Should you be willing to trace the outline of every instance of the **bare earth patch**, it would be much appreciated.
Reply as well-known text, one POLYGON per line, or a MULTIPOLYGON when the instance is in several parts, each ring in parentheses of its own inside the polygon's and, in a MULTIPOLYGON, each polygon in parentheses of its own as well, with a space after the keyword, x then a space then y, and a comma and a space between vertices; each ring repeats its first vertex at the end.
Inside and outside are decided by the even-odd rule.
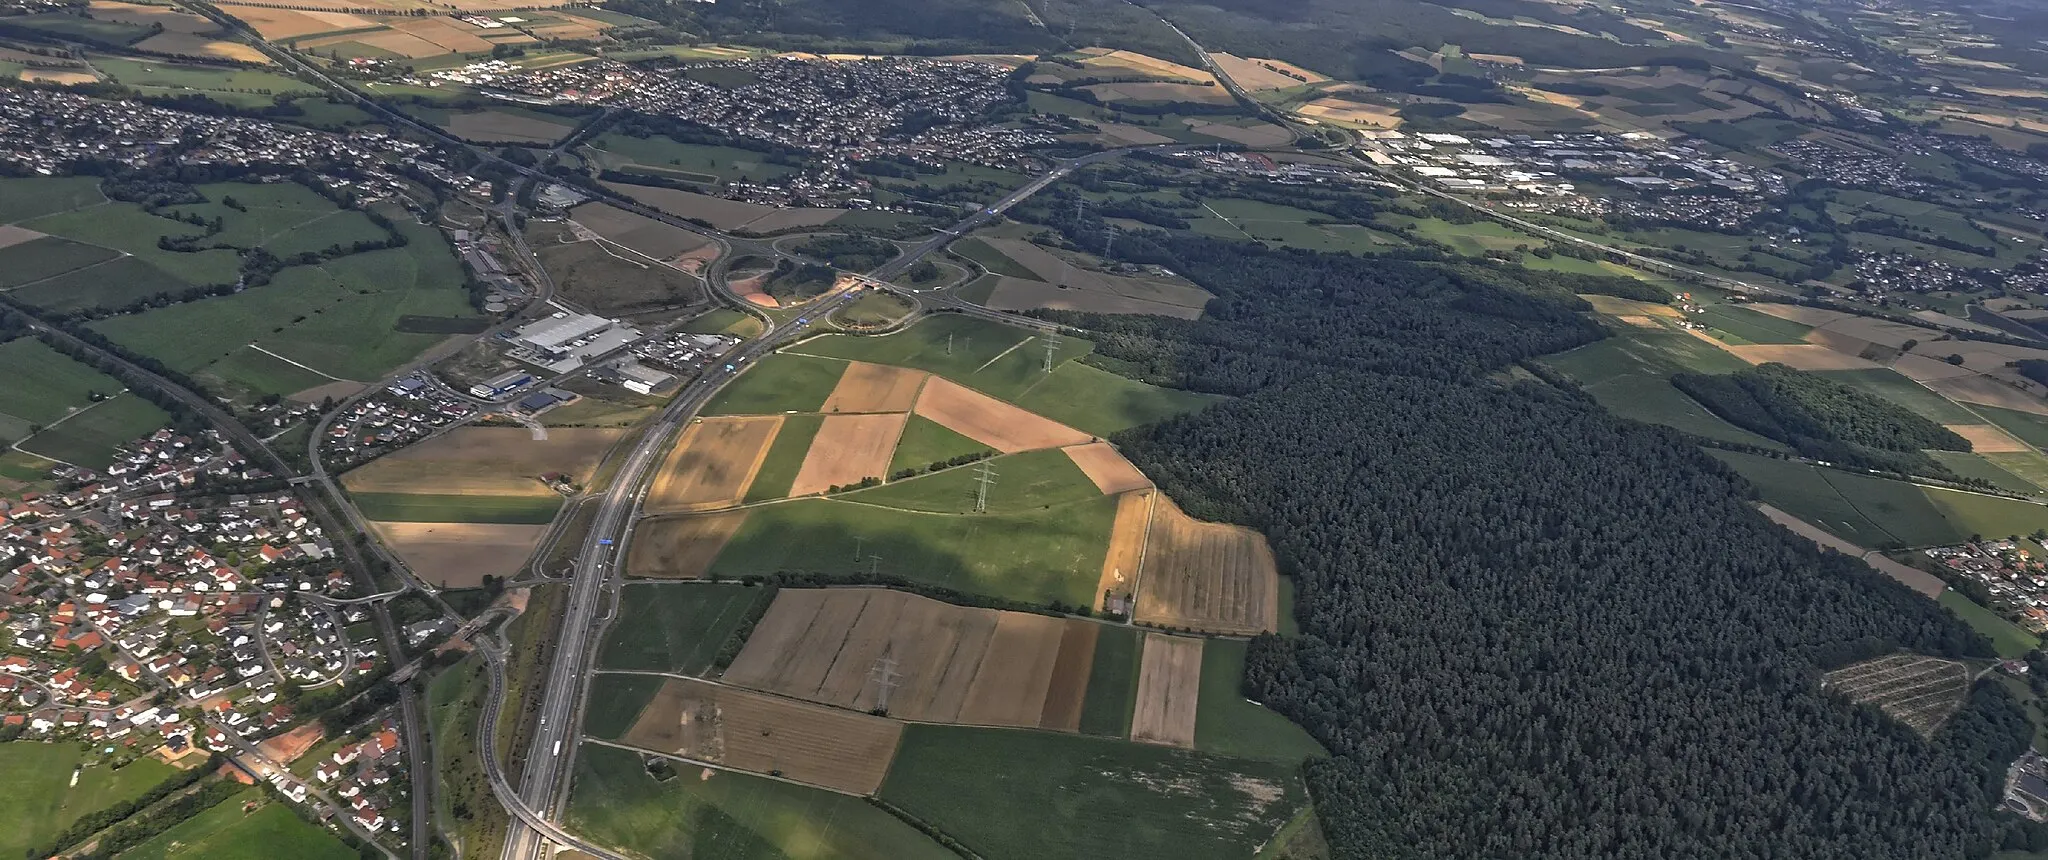
POLYGON ((1135 621, 1147 624, 1242 636, 1278 630, 1278 574, 1274 558, 1263 536, 1247 528, 1196 520, 1184 513, 1162 494, 1155 502, 1138 588, 1135 621))
POLYGON ((849 365, 820 410, 827 413, 907 412, 914 407, 918 392, 929 374, 915 369, 853 361, 849 365))
POLYGON ((924 386, 916 405, 916 413, 1003 453, 1082 444, 1094 441, 1089 435, 943 378, 934 377, 924 386))
POLYGON ((1201 672, 1203 640, 1147 633, 1144 638, 1136 702, 1132 720, 1131 740, 1189 748, 1193 748, 1201 672))
POLYGON ((1152 484, 1142 473, 1107 442, 1097 442, 1062 449, 1069 457, 1106 496, 1130 491, 1150 488, 1152 484))
POLYGON ((621 740, 626 744, 744 771, 777 775, 795 781, 862 796, 878 790, 900 741, 901 724, 894 721, 692 679, 669 678, 621 740))
POLYGON ((14 225, 0 225, 0 248, 5 248, 35 240, 46 235, 36 231, 14 225))
POLYGON ((1977 453, 2013 453, 2030 451, 2032 448, 2006 431, 1994 425, 1982 424, 1947 424, 1945 428, 1958 434, 1971 443, 1972 450, 1977 453))
POLYGON ((443 587, 468 588, 482 585, 484 575, 507 577, 518 573, 549 526, 545 525, 458 523, 376 522, 371 525, 384 542, 424 581, 443 587))
POLYGON ((1872 705, 1925 736, 1931 735, 1963 702, 1972 679, 1970 667, 1961 662, 1910 653, 1900 653, 1848 666, 1823 675, 1823 690, 1843 695, 1856 702, 1872 705))
POLYGON ((302 403, 317 404, 330 397, 339 402, 359 392, 366 386, 362 383, 344 380, 338 380, 297 392, 289 396, 291 400, 302 403))
POLYGON ((644 507, 650 514, 704 511, 738 504, 762 463, 783 421, 780 416, 705 417, 686 429, 664 461, 648 493, 644 507))
POLYGON ((672 579, 694 579, 704 577, 712 563, 746 519, 748 510, 733 511, 678 517, 647 518, 636 525, 629 547, 627 570, 629 576, 672 579))
POLYGON ((791 497, 823 492, 834 486, 851 486, 869 477, 880 478, 885 476, 897 441, 907 421, 907 413, 826 415, 790 489, 791 497))

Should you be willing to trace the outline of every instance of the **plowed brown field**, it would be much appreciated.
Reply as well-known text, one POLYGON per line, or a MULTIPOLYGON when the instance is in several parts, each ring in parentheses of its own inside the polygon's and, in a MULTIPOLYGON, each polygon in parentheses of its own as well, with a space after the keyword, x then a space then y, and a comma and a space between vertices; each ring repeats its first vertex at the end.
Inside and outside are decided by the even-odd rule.
POLYGON ((829 487, 853 485, 868 477, 885 477, 897 441, 907 421, 907 413, 826 415, 791 487, 790 496, 799 496, 826 491, 829 487))
POLYGON ((2028 445, 1997 426, 1985 424, 1951 424, 1943 426, 1961 436, 1971 443, 1972 450, 1977 453, 2014 453, 2032 450, 2028 445))
POLYGON ((852 361, 821 408, 826 413, 908 412, 915 404, 918 392, 929 374, 914 369, 852 361))
POLYGON ((626 744, 741 770, 776 775, 799 782, 855 794, 869 795, 879 788, 900 741, 901 724, 894 721, 692 679, 669 678, 621 740, 626 744))
POLYGON ((646 498, 645 509, 651 514, 705 511, 738 504, 768 451, 783 419, 779 416, 710 417, 688 426, 665 460, 646 498))
POLYGON ((414 573, 428 583, 451 588, 468 588, 482 585, 484 575, 508 578, 518 573, 539 540, 549 527, 545 525, 397 522, 374 522, 372 527, 387 546, 391 547, 414 573))
POLYGON ((1069 457, 1105 495, 1109 495, 1152 487, 1151 482, 1132 464, 1105 441, 1069 447, 1062 449, 1069 457))
POLYGON ((916 404, 916 413, 1003 453, 1084 444, 1094 440, 1089 435, 946 379, 934 377, 925 384, 916 404))
POLYGON ((1135 620, 1142 623, 1217 633, 1244 635, 1278 630, 1278 573, 1272 554, 1263 537, 1249 529, 1194 520, 1162 495, 1156 499, 1139 582, 1135 620))
POLYGON ((1940 394, 1961 402, 1997 407, 2039 415, 2048 415, 2048 402, 1987 376, 1975 375, 1966 377, 1933 380, 1925 383, 1940 394))
POLYGON ((656 578, 687 579, 702 578, 725 545, 744 522, 748 514, 745 509, 724 512, 676 517, 648 518, 635 526, 628 557, 627 572, 630 576, 656 578))
POLYGON ((1144 637, 1136 702, 1132 720, 1131 740, 1192 748, 1194 743, 1202 659, 1203 640, 1148 633, 1144 637))
POLYGON ((922 721, 1074 730, 1093 657, 1094 635, 1069 632, 1067 620, 1030 614, 961 607, 906 593, 871 588, 783 589, 721 680, 856 711, 869 711, 881 706, 881 672, 886 668, 894 673, 886 711, 893 717, 922 721))

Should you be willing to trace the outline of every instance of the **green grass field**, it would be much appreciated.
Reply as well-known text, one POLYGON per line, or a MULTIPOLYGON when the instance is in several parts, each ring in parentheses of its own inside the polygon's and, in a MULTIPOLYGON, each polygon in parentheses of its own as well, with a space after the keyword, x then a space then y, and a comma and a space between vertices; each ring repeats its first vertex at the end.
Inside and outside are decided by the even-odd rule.
POLYGON ((615 133, 602 135, 584 146, 582 151, 595 161, 631 172, 642 172, 706 184, 734 181, 759 182, 775 180, 795 172, 795 168, 769 162, 766 153, 732 147, 681 143, 667 137, 640 138, 615 133), (630 170, 635 164, 645 171, 630 170))
POLYGON ((166 293, 182 292, 192 285, 137 257, 123 257, 49 278, 11 291, 10 297, 41 309, 60 312, 91 308, 120 308, 138 300, 166 293))
POLYGON ((82 15, 55 13, 20 16, 10 21, 10 25, 39 31, 56 36, 87 39, 125 45, 144 39, 151 34, 151 30, 144 26, 114 21, 104 21, 87 18, 82 15))
POLYGON ((12 288, 45 280, 70 272, 114 259, 119 254, 115 251, 54 236, 44 236, 30 241, 0 249, 0 288, 12 288))
POLYGON ((1854 387, 1899 405, 1938 423, 1954 423, 1975 424, 1983 421, 1966 409, 1892 370, 1880 368, 1876 369, 1837 371, 1819 371, 1818 375, 1840 383, 1854 387))
POLYGON ((117 448, 169 424, 171 416, 157 406, 131 393, 124 393, 101 402, 38 434, 21 443, 22 449, 42 456, 96 469, 108 466, 117 448))
POLYGON ((719 650, 750 612, 773 597, 772 589, 729 584, 687 583, 629 585, 621 596, 622 616, 611 628, 601 652, 599 668, 672 672, 698 676, 710 668, 719 650))
MULTIPOLYGON (((925 319, 904 330, 881 336, 826 335, 792 347, 790 352, 924 369, 1001 399, 1014 400, 1045 379, 1043 349, 1033 332, 957 314, 938 314, 925 319)), ((1063 336, 1055 365, 1083 357, 1094 348, 1091 341, 1063 336)))
POLYGON ((138 89, 148 95, 182 95, 199 94, 221 101, 248 106, 266 106, 273 103, 275 96, 293 94, 318 95, 317 87, 284 75, 252 68, 219 67, 177 63, 151 58, 130 59, 96 54, 91 57, 93 64, 115 82, 138 89))
POLYGON ((1057 367, 1050 376, 1044 376, 1015 401, 1020 407, 1097 436, 1107 436, 1120 431, 1196 410, 1226 398, 1160 387, 1129 379, 1083 363, 1070 361, 1057 367))
MULTIPOLYGON (((1763 500, 1860 546, 1873 549, 1959 543, 1969 532, 1959 530, 1950 515, 1928 497, 1934 492, 1903 482, 1734 452, 1708 451, 1728 464, 1757 487, 1763 500)), ((1984 512, 1965 502, 1958 509, 1992 522, 2002 522, 2003 509, 1994 507, 1984 512)))
POLYGON ((125 387, 118 381, 49 347, 35 337, 21 337, 0 344, 0 367, 7 368, 9 383, 0 387, 0 413, 29 422, 48 425, 75 410, 93 405, 89 394, 112 396, 125 387))
POLYGON ((993 450, 984 445, 921 416, 913 414, 909 418, 899 439, 889 467, 891 474, 904 469, 920 469, 961 456, 993 450))
POLYGON ((1735 372, 1747 364, 1693 337, 1668 330, 1630 330, 1567 352, 1544 357, 1542 361, 1575 380, 1607 410, 1620 417, 1665 426, 1706 438, 1783 449, 1778 443, 1729 423, 1716 416, 1669 383, 1670 375, 1684 371, 1718 373, 1735 372))
POLYGON ((1793 344, 1805 342, 1804 337, 1811 327, 1735 305, 1709 305, 1701 313, 1690 316, 1695 321, 1707 325, 1718 334, 1732 335, 1735 343, 1766 344, 1793 344))
POLYGON ((1995 612, 1972 601, 1960 593, 1951 589, 1942 593, 1937 600, 1971 627, 1989 638, 2001 658, 2019 658, 2040 646, 2040 639, 2000 616, 1995 612))
POLYGON ((1114 499, 1100 496, 1092 500, 1022 513, 970 515, 927 514, 837 500, 806 499, 756 508, 712 565, 712 572, 724 577, 803 570, 841 576, 870 568, 866 556, 880 555, 879 571, 960 591, 1038 603, 1058 600, 1078 606, 1092 602, 1114 515, 1114 499), (858 564, 852 560, 857 550, 864 557, 858 564))
POLYGON ((2037 451, 1990 453, 1977 455, 2001 470, 2036 488, 2048 489, 2048 457, 2037 451))
POLYGON ((329 383, 329 379, 251 347, 245 347, 205 367, 197 376, 208 384, 215 382, 257 394, 287 394, 329 383))
POLYGON ((677 764, 678 775, 661 782, 648 775, 636 753, 588 744, 579 753, 569 808, 570 825, 598 840, 648 857, 687 860, 956 860, 958 856, 907 824, 860 798, 738 773, 717 772, 707 777, 697 768, 677 764))
POLYGON ((1294 815, 1307 798, 1293 767, 1279 763, 1239 759, 1109 739, 1056 733, 911 724, 879 797, 934 825, 985 857, 1114 857, 1123 860, 1185 860, 1189 858, 1247 856, 1294 815))
POLYGON ((704 409, 705 415, 760 414, 787 412, 815 412, 821 408, 847 367, 846 362, 785 353, 775 353, 762 358, 719 392, 704 409))
POLYGON ((813 414, 798 414, 786 416, 742 501, 750 503, 786 497, 817 433, 825 416, 813 414))
POLYGON ((1936 488, 1921 488, 1925 496, 1949 523, 1954 533, 1964 536, 1979 535, 1989 538, 2028 535, 2039 529, 2048 528, 2048 506, 1993 496, 1936 488))
POLYGON ((1119 738, 1128 738, 1136 696, 1141 652, 1139 631, 1127 626, 1105 626, 1100 629, 1079 725, 1081 733, 1119 738))
POLYGON ((1959 476, 1990 481, 1993 485, 2010 492, 2029 494, 2040 492, 2039 487, 2005 468, 1985 455, 1970 453, 1928 450, 1928 454, 1959 476))
POLYGON ((980 239, 969 237, 951 246, 953 252, 974 262, 990 273, 1036 281, 1042 279, 1034 272, 980 239))
POLYGON ((661 677, 644 675, 625 675, 601 673, 593 677, 586 715, 585 732, 592 736, 605 739, 617 739, 627 731, 662 684, 661 677))
POLYGON ((721 308, 713 310, 693 319, 681 327, 684 332, 706 334, 729 334, 745 338, 752 337, 759 333, 762 327, 758 319, 739 311, 721 308))
POLYGON ((1299 726, 1263 706, 1245 699, 1241 690, 1245 673, 1247 644, 1246 640, 1210 639, 1204 642, 1195 739, 1197 750, 1225 755, 1298 764, 1306 758, 1327 756, 1327 751, 1299 726))
POLYGON ((239 268, 238 256, 230 250, 209 250, 190 253, 167 251, 157 247, 158 238, 194 236, 202 232, 199 227, 151 214, 135 203, 116 202, 35 219, 22 225, 31 229, 131 254, 172 276, 194 285, 231 284, 236 282, 239 268))
POLYGON ((564 501, 558 496, 503 496, 373 493, 356 493, 351 495, 367 520, 396 522, 418 522, 532 524, 549 524, 564 501))
POLYGON ((137 798, 173 775, 173 768, 153 759, 140 759, 116 770, 100 764, 82 770, 77 786, 69 785, 74 769, 87 760, 84 746, 71 742, 45 743, 22 741, 0 744, 0 784, 10 791, 9 803, 0 804, 0 853, 17 858, 59 833, 86 814, 137 798))
POLYGON ((10 224, 103 203, 107 201, 98 189, 98 177, 77 176, 73 177, 16 177, 0 179, 0 223, 10 224))
MULTIPOLYGON (((988 496, 987 510, 993 514, 1020 513, 1097 500, 1103 494, 1061 449, 1045 449, 1002 456, 986 461, 998 477, 988 496)), ((979 484, 976 475, 981 467, 977 464, 903 480, 841 496, 845 501, 932 513, 972 514, 979 484)))
POLYGON ((301 819, 288 805, 268 799, 259 789, 253 788, 235 795, 120 855, 125 860, 272 860, 281 856, 300 860, 358 860, 358 853, 331 834, 301 819), (245 814, 242 807, 250 801, 264 802, 260 809, 245 814))

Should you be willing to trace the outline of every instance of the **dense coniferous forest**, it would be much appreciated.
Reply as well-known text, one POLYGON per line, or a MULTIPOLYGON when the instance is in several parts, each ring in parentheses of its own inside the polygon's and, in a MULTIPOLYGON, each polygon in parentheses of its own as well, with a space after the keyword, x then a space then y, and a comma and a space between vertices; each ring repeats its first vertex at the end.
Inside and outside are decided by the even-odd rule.
MULTIPOLYGON (((1202 321, 1053 314, 1097 332, 1095 363, 1162 382, 1240 398, 1116 438, 1127 454, 1197 516, 1252 525, 1267 534, 1296 587, 1300 638, 1255 640, 1245 690, 1310 729, 1335 755, 1307 771, 1335 856, 1383 858, 1775 858, 1869 860, 1978 857, 2043 836, 1993 813, 2005 766, 2026 746, 2032 729, 2005 689, 1987 682, 1931 740, 1818 688, 1822 671, 1900 648, 1948 656, 1989 656, 1989 644, 1938 606, 1855 561, 1791 536, 1750 508, 1742 482, 1675 432, 1615 419, 1575 389, 1503 379, 1514 362, 1599 338, 1568 283, 1520 270, 1296 252, 1140 231, 1118 247, 1186 274, 1220 296, 1202 321)), ((1099 223, 1053 219, 1071 241, 1096 235, 1099 223)))
POLYGON ((1949 475, 1948 471, 1922 450, 1969 451, 1971 446, 1961 436, 1918 414, 1845 385, 1777 363, 1767 363, 1752 369, 1725 375, 1682 373, 1672 376, 1672 384, 1717 415, 1738 426, 1789 445, 1805 456, 1866 468, 1923 474, 1949 475))

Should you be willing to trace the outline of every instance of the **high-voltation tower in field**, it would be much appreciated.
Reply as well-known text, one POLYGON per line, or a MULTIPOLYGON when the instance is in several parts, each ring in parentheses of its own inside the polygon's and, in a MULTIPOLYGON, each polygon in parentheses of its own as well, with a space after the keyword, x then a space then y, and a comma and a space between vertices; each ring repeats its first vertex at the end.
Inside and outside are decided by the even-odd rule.
POLYGON ((1045 348, 1044 373, 1052 373, 1054 357, 1061 344, 1060 335, 1056 332, 1045 337, 1045 348))
POLYGON ((887 656, 877 658, 868 675, 869 679, 877 684, 876 712, 886 714, 889 709, 889 698, 894 689, 900 685, 900 673, 896 671, 897 661, 887 656))
POLYGON ((987 508, 987 500, 989 487, 994 483, 997 475, 988 461, 983 461, 978 468, 976 476, 977 488, 975 507, 975 513, 985 513, 987 508))

